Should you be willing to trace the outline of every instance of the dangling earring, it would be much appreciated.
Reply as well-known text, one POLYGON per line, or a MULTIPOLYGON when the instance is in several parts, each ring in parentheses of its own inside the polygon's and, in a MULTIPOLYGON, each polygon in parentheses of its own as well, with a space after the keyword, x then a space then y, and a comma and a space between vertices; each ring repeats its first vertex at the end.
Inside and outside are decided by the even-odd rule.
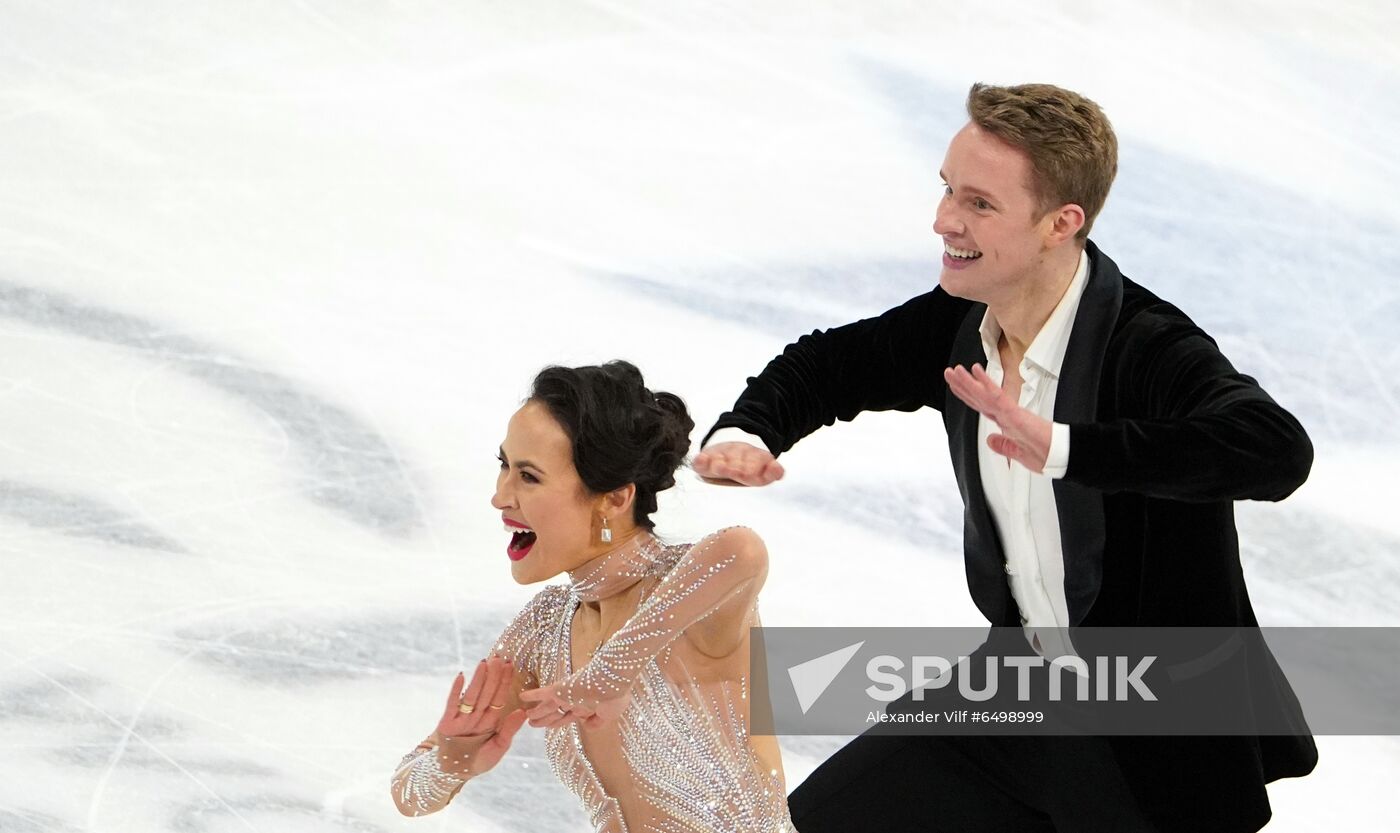
POLYGON ((610 543, 612 540, 612 533, 609 527, 607 518, 605 516, 601 518, 602 528, 600 532, 600 540, 604 543, 610 543))

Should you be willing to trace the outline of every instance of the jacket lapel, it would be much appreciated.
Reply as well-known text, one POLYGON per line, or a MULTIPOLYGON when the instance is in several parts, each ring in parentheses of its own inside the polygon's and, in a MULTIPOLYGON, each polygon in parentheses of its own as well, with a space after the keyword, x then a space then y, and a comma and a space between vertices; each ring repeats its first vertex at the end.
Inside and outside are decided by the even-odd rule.
MULTIPOLYGON (((967 580, 975 603, 992 624, 1019 625, 1019 615, 1005 575, 1005 557, 982 488, 979 463, 978 414, 947 391, 943 409, 953 467, 964 504, 964 549, 967 580)), ((1090 241, 1086 245, 1091 271, 1072 327, 1057 388, 1054 421, 1071 425, 1097 421, 1099 389, 1108 343, 1122 306, 1123 280, 1117 266, 1090 241)), ((1061 478, 1053 482, 1065 568, 1065 593, 1071 627, 1082 623, 1101 588, 1106 534, 1102 493, 1061 478)), ((949 366, 987 364, 978 329, 987 308, 984 304, 974 304, 961 324, 950 355, 949 366)))
MULTIPOLYGON (((965 569, 970 592, 975 603, 993 625, 1019 625, 1019 613, 1011 594, 1005 570, 1005 559, 981 483, 978 438, 979 415, 949 391, 946 391, 943 414, 949 442, 951 461, 964 505, 964 539, 965 569)), ((969 369, 975 364, 986 365, 987 358, 981 342, 979 328, 986 311, 986 304, 973 304, 964 319, 953 344, 948 367, 960 365, 969 369)))
MULTIPOLYGON (((1108 343, 1122 306, 1123 280, 1117 266, 1090 241, 1085 247, 1090 261, 1090 272, 1071 331, 1057 387, 1054 414, 1055 421, 1064 424, 1090 423, 1098 419, 1099 389, 1108 343)), ((1103 493, 1061 478, 1053 482, 1064 559, 1066 601, 1071 627, 1081 624, 1096 598, 1102 583, 1105 540, 1103 493)))

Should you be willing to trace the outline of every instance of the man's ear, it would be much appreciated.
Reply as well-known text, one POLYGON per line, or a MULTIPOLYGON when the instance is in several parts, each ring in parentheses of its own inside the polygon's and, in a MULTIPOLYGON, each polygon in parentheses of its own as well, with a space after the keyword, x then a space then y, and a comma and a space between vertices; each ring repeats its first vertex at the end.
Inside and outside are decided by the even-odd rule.
POLYGON ((1086 219, 1085 213, 1081 206, 1073 203, 1067 203, 1049 212, 1047 216, 1050 222, 1044 238, 1045 245, 1049 248, 1055 248, 1067 242, 1073 241, 1080 229, 1084 226, 1086 219))

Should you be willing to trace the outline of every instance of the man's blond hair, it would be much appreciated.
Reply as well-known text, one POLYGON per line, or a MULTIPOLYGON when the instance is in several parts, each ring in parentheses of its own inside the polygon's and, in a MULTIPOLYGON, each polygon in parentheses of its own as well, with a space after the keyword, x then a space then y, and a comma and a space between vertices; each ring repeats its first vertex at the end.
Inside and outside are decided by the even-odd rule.
POLYGON ((1110 122, 1096 103, 1072 91, 1046 84, 1028 84, 1012 86, 993 86, 977 83, 969 90, 966 107, 973 124, 1026 153, 1031 162, 1032 180, 1028 185, 1036 198, 1040 215, 1068 202, 1082 207, 1086 219, 1075 239, 1085 240, 1107 197, 1117 169, 1117 141, 1110 122))

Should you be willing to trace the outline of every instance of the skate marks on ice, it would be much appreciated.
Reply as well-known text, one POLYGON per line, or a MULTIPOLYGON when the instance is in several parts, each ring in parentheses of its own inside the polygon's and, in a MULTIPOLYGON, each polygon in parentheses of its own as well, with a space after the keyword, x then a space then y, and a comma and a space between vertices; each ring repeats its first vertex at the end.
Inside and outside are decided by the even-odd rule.
MULTIPOLYGON (((156 321, 86 303, 71 297, 0 279, 0 319, 7 318, 50 331, 96 341, 134 352, 205 383, 273 420, 289 439, 300 480, 300 494, 361 527, 395 538, 406 538, 421 530, 424 523, 417 497, 392 446, 375 429, 349 411, 310 392, 286 377, 254 367, 232 352, 171 329, 156 321)), ((16 484, 20 496, 9 501, 13 514, 24 513, 38 525, 45 526, 44 518, 68 509, 97 509, 98 520, 113 530, 111 515, 80 496, 53 496, 35 487, 16 484)), ((127 537, 160 543, 155 549, 170 549, 160 532, 141 530, 127 533, 127 537)))

